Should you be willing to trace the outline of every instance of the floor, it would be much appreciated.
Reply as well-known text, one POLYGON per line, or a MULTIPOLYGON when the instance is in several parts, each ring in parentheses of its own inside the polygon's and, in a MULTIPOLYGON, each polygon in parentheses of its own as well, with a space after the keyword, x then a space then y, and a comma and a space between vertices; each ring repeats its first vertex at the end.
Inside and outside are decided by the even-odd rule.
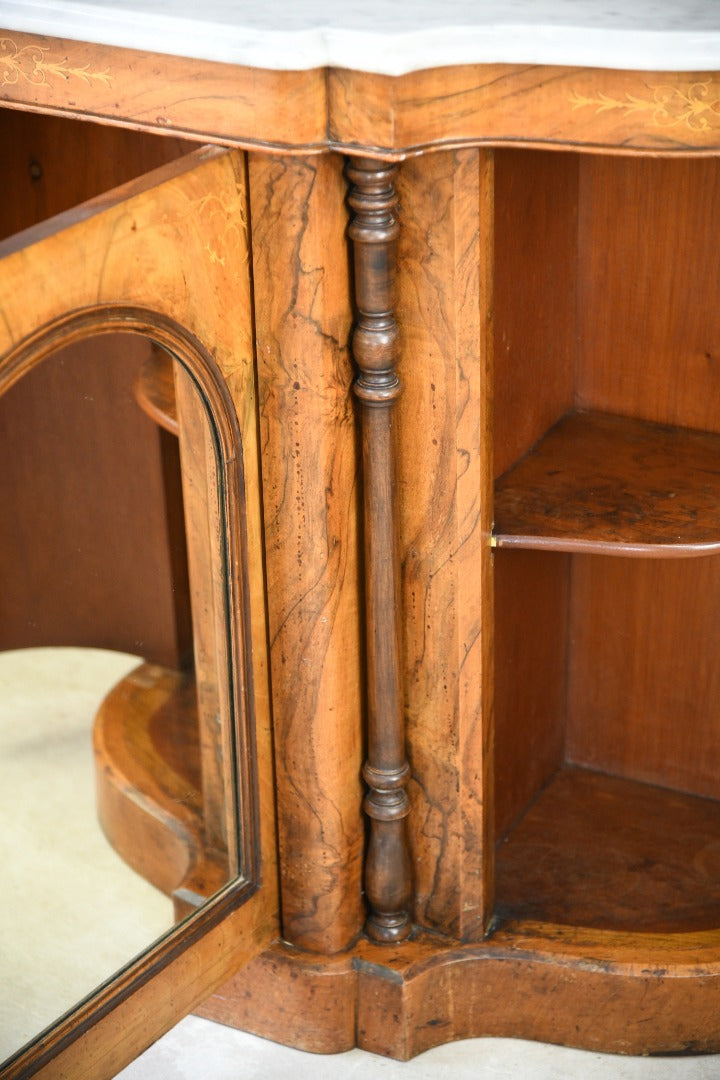
POLYGON ((173 921, 172 903, 127 866, 108 844, 99 826, 95 810, 94 769, 91 732, 94 715, 107 690, 139 664, 137 657, 104 651, 62 648, 9 651, 0 654, 0 860, 2 870, 2 931, 0 935, 0 1061, 85 996, 167 930, 173 921))
POLYGON ((404 1064, 355 1050, 344 1054, 320 1057, 285 1048, 195 1017, 188 1017, 119 1075, 124 1080, 266 1080, 405 1080, 718 1080, 720 1076, 720 1056, 689 1058, 623 1058, 507 1039, 475 1039, 435 1048, 404 1064))
MULTIPOLYGON (((97 823, 93 809, 92 718, 102 697, 136 662, 135 658, 91 650, 30 650, 0 656, 0 757, 4 774, 0 788, 0 863, 3 867, 3 928, 0 937, 0 1060, 70 1004, 68 994, 80 997, 165 929, 169 921, 168 901, 135 875, 111 851, 97 823), (46 960, 51 941, 62 947, 51 964, 46 960), (82 934, 86 946, 79 948, 72 934, 82 934), (13 893, 20 898, 13 911, 9 903, 13 893), (25 858, 32 849, 35 865, 25 858)), ((187 1017, 119 1075, 125 1080, 242 1080, 286 1078, 394 1080, 653 1080, 720 1080, 720 1055, 694 1058, 622 1058, 506 1039, 471 1040, 436 1048, 405 1064, 358 1051, 323 1057, 301 1053, 195 1017, 187 1017)))

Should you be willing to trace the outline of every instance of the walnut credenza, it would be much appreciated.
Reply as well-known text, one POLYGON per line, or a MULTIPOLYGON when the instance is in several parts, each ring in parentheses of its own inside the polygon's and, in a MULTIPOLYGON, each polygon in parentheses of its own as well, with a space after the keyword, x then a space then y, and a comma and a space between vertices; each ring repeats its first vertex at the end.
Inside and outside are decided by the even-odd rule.
MULTIPOLYGON (((39 1047, 37 1062, 50 1075, 111 1075, 187 1009, 308 1050, 331 1053, 355 1046, 404 1059, 448 1039, 503 1034, 628 1053, 720 1051, 720 757, 717 598, 720 587, 720 318, 713 294, 720 275, 720 75, 484 64, 387 76, 335 69, 280 73, 5 32, 0 59, 11 150, 30 128, 62 157, 63 124, 91 157, 162 169, 4 245, 5 366, 10 380, 59 340, 127 328, 145 334, 182 361, 207 401, 231 489, 241 444, 243 488, 223 531, 233 577, 232 681, 241 713, 240 809, 249 814, 242 880, 232 893, 39 1047), (64 295, 47 290, 48 259, 64 267, 64 295), (179 140, 215 145, 187 157, 179 140)), ((101 189, 84 171, 82 199, 101 189)))

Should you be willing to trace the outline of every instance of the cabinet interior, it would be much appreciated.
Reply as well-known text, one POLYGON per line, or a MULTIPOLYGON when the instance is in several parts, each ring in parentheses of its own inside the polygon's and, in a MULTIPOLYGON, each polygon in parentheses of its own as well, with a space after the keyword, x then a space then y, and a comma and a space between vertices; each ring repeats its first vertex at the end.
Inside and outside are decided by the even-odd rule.
MULTIPOLYGON (((176 439, 139 409, 135 391, 142 371, 154 356, 151 342, 136 335, 104 335, 69 344, 20 380, 0 400, 0 449, 11 466, 3 471, 2 497, 14 508, 0 531, 5 566, 32 566, 33 574, 10 574, 0 626, 0 649, 71 644, 141 652, 148 662, 185 668, 193 657, 178 448, 176 439)), ((12 152, 7 155, 0 208, 0 236, 6 238, 182 156, 190 147, 182 141, 73 120, 1 109, 0 130, 12 152)))
POLYGON ((699 929, 717 925, 720 914, 720 744, 717 713, 720 667, 715 661, 720 623, 720 557, 716 556, 720 491, 720 309, 713 294, 720 276, 719 161, 617 157, 511 150, 496 153, 494 451, 496 494, 495 610, 496 908, 498 915, 615 929, 699 929))
MULTIPOLYGON (((204 832, 206 845, 191 907, 216 891, 229 875, 225 793, 219 790, 218 767, 205 765, 200 742, 193 590, 189 579, 187 523, 195 512, 184 497, 175 400, 178 379, 188 430, 194 422, 197 439, 206 439, 206 423, 187 376, 176 370, 170 355, 139 334, 111 333, 67 343, 25 375, 0 398, 0 449, 6 462, 1 487, 3 501, 14 509, 0 524, 0 542, 6 573, 0 650, 69 645, 110 649, 135 654, 145 662, 141 677, 127 677, 108 695, 94 723, 95 752, 98 762, 98 803, 106 836, 132 867, 174 899, 178 917, 187 913, 189 889, 180 896, 175 888, 188 861, 188 848, 204 832), (170 827, 157 826, 128 810, 115 788, 115 776, 122 776, 123 791, 146 793, 148 784, 170 827), (212 806, 217 827, 206 824, 212 806)), ((6 238, 182 157, 195 147, 185 141, 61 118, 1 110, 0 125, 12 152, 8 157, 0 216, 0 236, 6 238)))

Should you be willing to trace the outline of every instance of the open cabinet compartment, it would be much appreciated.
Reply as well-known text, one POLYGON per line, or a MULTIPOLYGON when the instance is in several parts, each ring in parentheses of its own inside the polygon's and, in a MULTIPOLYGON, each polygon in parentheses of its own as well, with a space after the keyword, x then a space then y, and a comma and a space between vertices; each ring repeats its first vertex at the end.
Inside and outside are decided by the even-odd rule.
POLYGON ((720 668, 715 659, 720 639, 720 559, 717 555, 720 460, 720 310, 713 296, 720 274, 718 246, 720 163, 715 160, 659 160, 512 150, 496 153, 494 452, 496 484, 495 599, 496 916, 607 930, 654 932, 720 929, 720 720, 717 713, 720 668))

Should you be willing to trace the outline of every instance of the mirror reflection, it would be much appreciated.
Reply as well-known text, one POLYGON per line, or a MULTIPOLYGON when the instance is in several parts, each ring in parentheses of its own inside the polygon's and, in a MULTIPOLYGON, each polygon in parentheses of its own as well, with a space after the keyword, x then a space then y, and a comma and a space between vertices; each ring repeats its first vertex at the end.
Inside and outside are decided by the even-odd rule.
POLYGON ((1 587, 0 592, 0 850, 4 874, 0 952, 0 1061, 10 1055, 149 946, 178 920, 197 908, 238 872, 226 603, 221 511, 215 443, 201 399, 189 375, 163 351, 137 335, 114 333, 71 345, 40 362, 0 398, 1 587))
POLYGON ((0 759, 3 763, 0 793, 0 848, 4 870, 2 948, 2 978, 0 982, 0 1060, 11 1054, 172 925, 172 903, 119 858, 103 834, 96 815, 92 747, 92 724, 105 692, 137 666, 139 660, 126 654, 60 647, 6 652, 0 655, 0 759))

